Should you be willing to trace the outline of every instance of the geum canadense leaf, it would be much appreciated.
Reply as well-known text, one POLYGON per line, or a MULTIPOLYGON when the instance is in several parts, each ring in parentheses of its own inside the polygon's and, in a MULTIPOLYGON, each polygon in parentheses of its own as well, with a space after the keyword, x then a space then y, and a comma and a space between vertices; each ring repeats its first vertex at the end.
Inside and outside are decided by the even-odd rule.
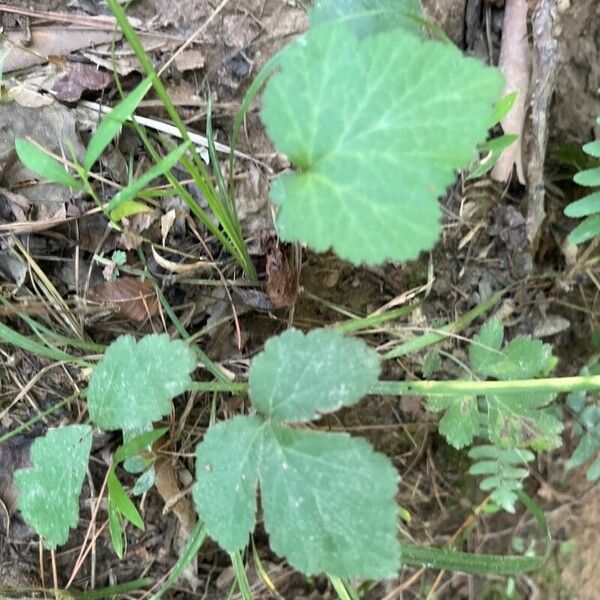
POLYGON ((47 548, 52 549, 67 542, 69 529, 77 526, 79 515, 79 497, 86 472, 92 441, 92 428, 86 425, 72 425, 50 430, 45 436, 37 438, 31 448, 32 467, 18 470, 14 473, 14 480, 20 492, 18 502, 24 521, 42 537, 47 548))
POLYGON ((108 347, 103 358, 94 369, 89 385, 87 398, 90 417, 100 428, 109 431, 119 429, 127 430, 146 428, 150 422, 158 420, 170 412, 172 399, 186 390, 191 382, 190 374, 196 367, 195 352, 182 340, 170 340, 166 334, 154 334, 142 338, 138 343, 132 335, 121 336, 108 347))
POLYGON ((393 576, 399 565, 399 546, 396 536, 396 506, 394 500, 398 476, 389 459, 375 451, 363 440, 345 435, 286 427, 281 421, 306 421, 319 415, 356 402, 377 379, 379 368, 378 356, 361 341, 347 338, 332 330, 316 330, 306 336, 293 329, 268 342, 263 352, 254 359, 250 373, 250 397, 258 413, 254 416, 239 416, 211 427, 197 448, 195 503, 209 534, 226 550, 231 552, 244 548, 255 525, 257 504, 256 491, 259 483, 265 523, 274 551, 285 556, 293 567, 307 574, 323 572, 340 577, 364 577, 375 578, 393 576))
POLYGON ((343 20, 345 26, 351 28, 358 36, 362 38, 372 34, 390 30, 401 29, 419 34, 421 29, 421 23, 422 9, 420 0, 315 0, 309 13, 310 22, 312 27, 338 20, 343 20))
POLYGON ((302 241, 318 252, 332 247, 337 254, 355 263, 377 264, 387 259, 407 260, 432 247, 440 233, 440 211, 436 200, 454 180, 455 170, 469 164, 477 143, 485 137, 502 84, 501 73, 465 56, 452 46, 422 40, 406 31, 375 34, 359 41, 344 23, 317 27, 285 49, 279 59, 280 71, 270 79, 263 96, 262 119, 278 150, 288 156, 295 170, 281 175, 274 181, 269 196, 278 207, 277 230, 284 241, 302 241))
POLYGON ((267 341, 264 351, 254 359, 249 377, 249 393, 258 411, 274 420, 301 422, 314 420, 320 413, 333 412, 341 407, 354 404, 367 394, 369 387, 377 380, 380 370, 380 356, 358 339, 344 336, 335 330, 316 329, 305 335, 296 329, 290 329, 282 334, 267 341))

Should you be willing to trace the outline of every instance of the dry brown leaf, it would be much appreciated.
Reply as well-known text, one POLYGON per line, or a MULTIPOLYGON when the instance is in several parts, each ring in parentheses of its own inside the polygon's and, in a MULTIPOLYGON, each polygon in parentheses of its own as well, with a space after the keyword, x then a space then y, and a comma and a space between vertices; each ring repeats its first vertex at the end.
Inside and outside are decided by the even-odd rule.
POLYGON ((118 306, 121 315, 133 321, 142 322, 158 313, 159 303, 155 291, 150 283, 133 277, 122 277, 114 281, 108 281, 90 288, 88 295, 90 300, 109 303, 118 306))
POLYGON ((107 73, 99 70, 94 66, 81 63, 74 63, 66 74, 56 82, 52 90, 55 94, 57 99, 68 102, 74 102, 80 99, 83 93, 88 90, 101 90, 108 86, 112 81, 112 77, 107 73))
POLYGON ((180 274, 193 272, 203 268, 211 268, 215 266, 215 263, 204 260, 197 261, 193 263, 182 264, 171 261, 159 255, 152 245, 152 250, 153 256, 157 263, 163 268, 174 273, 180 274))
MULTIPOLYGON (((180 524, 180 533, 177 545, 181 547, 176 550, 182 551, 196 524, 196 512, 192 503, 186 496, 182 495, 172 462, 169 458, 161 458, 155 462, 155 487, 165 503, 165 507, 170 507, 170 511, 174 513, 180 524)), ((195 556, 186 568, 183 574, 195 592, 199 582, 197 575, 197 556, 195 556)))
POLYGON ((53 27, 37 27, 31 28, 31 42, 26 46, 25 33, 13 31, 5 32, 7 40, 0 44, 0 55, 7 52, 3 65, 3 72, 7 73, 16 70, 47 62, 50 56, 65 56, 77 50, 93 47, 98 44, 111 42, 115 36, 119 40, 121 34, 109 31, 96 31, 85 28, 51 26, 53 27))

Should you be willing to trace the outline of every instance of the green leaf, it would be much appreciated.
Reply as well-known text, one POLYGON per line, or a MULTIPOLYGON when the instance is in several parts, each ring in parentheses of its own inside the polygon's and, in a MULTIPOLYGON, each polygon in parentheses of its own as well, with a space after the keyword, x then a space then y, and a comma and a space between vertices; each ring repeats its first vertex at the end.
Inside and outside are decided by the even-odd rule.
POLYGON ((155 482, 155 478, 156 474, 154 467, 151 467, 138 477, 132 491, 133 495, 138 496, 142 495, 151 489, 155 482))
POLYGON ((120 131, 123 124, 133 113, 145 95, 151 87, 151 78, 146 78, 131 92, 120 102, 101 120, 99 125, 88 144, 84 159, 84 167, 88 172, 108 145, 120 131))
POLYGON ((228 552, 233 552, 246 546, 249 534, 254 530, 256 519, 256 493, 258 478, 258 463, 263 437, 263 421, 258 417, 249 417, 239 416, 210 427, 196 451, 196 483, 193 493, 195 504, 200 518, 205 522, 208 533, 228 552))
POLYGON ((574 244, 581 244, 600 235, 600 213, 587 218, 574 229, 568 236, 569 240, 574 244))
POLYGON ((63 165, 51 157, 38 147, 27 140, 18 137, 15 141, 15 149, 18 156, 22 163, 30 170, 48 180, 63 185, 79 190, 83 189, 83 185, 81 181, 75 178, 68 173, 63 165))
POLYGON ((476 397, 466 396, 462 397, 429 397, 427 404, 427 408, 432 411, 446 411, 439 423, 439 431, 453 447, 459 449, 471 444, 474 438, 478 433, 480 428, 479 424, 480 416, 476 397))
POLYGON ((274 423, 265 438, 259 466, 262 501, 266 528, 270 536, 270 545, 275 552, 285 556, 291 565, 305 574, 316 574, 323 571, 330 575, 341 577, 364 577, 373 579, 395 576, 399 567, 400 555, 395 526, 397 508, 394 500, 398 477, 388 458, 374 451, 365 440, 347 435, 288 429, 274 423))
POLYGON ((504 380, 532 378, 541 375, 546 375, 554 368, 556 361, 552 355, 552 347, 528 336, 519 336, 500 350, 504 333, 502 323, 494 318, 488 321, 474 338, 469 348, 469 356, 472 369, 479 374, 504 380))
POLYGON ((113 471, 109 471, 107 484, 108 492, 108 502, 114 506, 116 510, 135 526, 144 531, 144 522, 139 512, 125 491, 122 485, 113 471))
POLYGON ((562 422, 550 410, 543 410, 555 399, 555 394, 530 392, 526 394, 504 395, 486 395, 485 400, 488 407, 487 421, 490 440, 496 445, 504 447, 531 447, 536 450, 546 450, 558 447, 562 444, 560 435, 564 427, 562 422))
POLYGON ((121 521, 120 514, 114 503, 108 502, 108 517, 109 529, 112 543, 116 553, 119 558, 123 558, 124 552, 125 536, 121 521))
POLYGON ((597 141, 590 142, 584 145, 583 146, 583 151, 587 154, 596 158, 600 158, 600 140, 595 140, 597 141))
POLYGON ((468 471, 473 475, 486 475, 479 485, 483 491, 491 491, 491 498, 493 502, 511 513, 515 513, 515 504, 519 497, 517 492, 522 489, 522 480, 526 478, 530 472, 524 466, 535 458, 534 454, 527 450, 507 449, 502 449, 492 445, 474 446, 468 453, 470 458, 476 461, 468 471))
POLYGON ((159 335, 155 334, 144 337, 138 343, 132 335, 121 336, 109 346, 103 358, 93 371, 88 390, 88 406, 91 419, 102 429, 107 430, 140 428, 151 422, 159 419, 170 412, 172 399, 185 391, 191 382, 190 374, 196 367, 195 353, 181 340, 172 341, 166 334, 159 335))
POLYGON ((128 429, 124 429, 124 444, 117 449, 114 455, 113 462, 115 465, 128 459, 135 457, 150 446, 167 432, 168 428, 162 428, 152 429, 150 424, 135 430, 128 429))
POLYGON ((152 212, 153 209, 142 202, 133 200, 129 200, 122 203, 115 209, 110 212, 110 217, 113 222, 118 223, 123 219, 143 212, 152 212))
POLYGON ((266 344, 264 351, 253 360, 249 378, 249 395, 254 405, 260 413, 275 420, 303 422, 313 420, 323 413, 332 412, 343 406, 353 405, 367 394, 370 387, 377 381, 380 369, 379 355, 362 341, 356 338, 346 337, 332 329, 316 329, 305 335, 298 330, 290 329, 281 335, 270 339, 266 344))
POLYGON ((514 105, 518 96, 518 92, 516 90, 505 96, 495 105, 494 110, 492 117, 491 124, 492 126, 498 124, 510 111, 514 105))
POLYGON ((105 205, 104 209, 106 213, 111 214, 125 203, 130 201, 149 185, 151 181, 171 170, 179 161, 188 149, 190 142, 188 141, 174 149, 140 177, 121 190, 105 205))
POLYGON ((280 59, 281 71, 272 77, 264 93, 262 119, 278 150, 288 155, 297 171, 280 175, 271 186, 271 200, 278 205, 277 230, 284 241, 302 241, 318 252, 332 247, 338 255, 357 263, 379 263, 386 259, 407 260, 432 247, 440 233, 440 210, 436 200, 454 180, 456 169, 468 165, 478 141, 484 139, 503 80, 499 72, 464 56, 453 46, 422 41, 409 33, 381 33, 359 42, 346 26, 320 26, 286 49, 280 59))
POLYGON ((584 186, 600 186, 600 166, 595 168, 589 169, 581 171, 574 176, 573 179, 577 184, 584 186))
POLYGON ((79 497, 85 475, 92 442, 92 428, 86 425, 72 425, 51 430, 44 436, 36 439, 31 448, 32 467, 18 470, 14 473, 14 479, 20 493, 18 503, 24 519, 43 539, 46 548, 53 549, 67 541, 69 529, 77 526, 79 515, 79 497))
POLYGON ((581 199, 571 203, 565 207, 564 211, 565 215, 574 218, 586 216, 597 213, 600 213, 600 190, 588 195, 581 199))
POLYGON ((421 32, 420 18, 422 14, 421 0, 315 0, 309 14, 311 27, 343 19, 345 26, 353 30, 357 36, 361 37, 395 29, 401 29, 417 34, 421 32))
MULTIPOLYGON (((568 396, 567 405, 574 414, 576 419, 576 424, 573 428, 573 436, 582 438, 565 465, 565 469, 569 470, 582 465, 594 456, 598 455, 594 461, 588 468, 586 472, 586 479, 591 482, 600 479, 600 408, 594 398, 586 399, 585 392, 576 392, 568 396)), ((581 374, 589 374, 586 370, 581 374)))
POLYGON ((329 434, 287 428, 260 418, 240 416, 212 427, 197 448, 197 483, 194 489, 194 498, 200 517, 206 524, 208 533, 229 553, 244 547, 255 524, 257 478, 260 473, 261 496, 266 525, 274 551, 286 556, 291 565, 308 575, 326 571, 330 575, 374 578, 394 576, 399 564, 398 544, 395 535, 395 500, 397 474, 387 458, 374 452, 365 441, 342 434, 329 434))

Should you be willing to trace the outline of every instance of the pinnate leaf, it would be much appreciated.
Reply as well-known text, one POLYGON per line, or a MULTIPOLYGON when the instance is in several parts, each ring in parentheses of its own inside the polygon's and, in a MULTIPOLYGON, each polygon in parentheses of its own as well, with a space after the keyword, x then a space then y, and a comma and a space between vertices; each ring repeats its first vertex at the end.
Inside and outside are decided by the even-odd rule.
POLYGON ((52 549, 67 542, 69 529, 77 526, 79 515, 79 497, 85 475, 92 443, 92 428, 86 425, 73 425, 51 430, 44 436, 36 439, 31 448, 32 467, 15 471, 14 479, 19 491, 19 507, 25 521, 42 537, 47 548, 52 549))
POLYGON ((194 351, 181 340, 172 341, 166 334, 145 336, 138 343, 132 335, 121 336, 110 345, 100 363, 95 367, 90 382, 87 399, 91 419, 100 427, 105 430, 144 428, 148 423, 159 419, 170 412, 172 399, 186 390, 191 382, 190 374, 195 369, 196 361, 194 351))
POLYGON ((343 406, 354 404, 367 394, 369 387, 377 381, 380 368, 379 355, 358 339, 344 336, 335 330, 317 329, 305 335, 296 329, 292 329, 268 341, 263 352, 254 359, 249 378, 249 393, 256 408, 264 415, 279 421, 309 421, 318 417, 320 413, 332 412, 343 406))
POLYGON ((471 444, 474 437, 478 434, 479 430, 480 413, 479 411, 476 397, 468 396, 460 397, 445 396, 441 397, 429 397, 427 405, 428 409, 432 411, 446 411, 438 424, 439 431, 453 447, 459 449, 471 444))
POLYGON ((480 333, 474 337, 474 343, 469 346, 469 355, 472 369, 479 374, 504 380, 527 378, 548 374, 554 367, 556 362, 552 354, 552 347, 528 336, 519 336, 500 350, 504 334, 502 325, 498 319, 492 318, 481 329, 480 333))
POLYGON ((484 139, 502 83, 501 74, 473 59, 464 58, 455 47, 424 41, 409 33, 379 33, 360 41, 344 25, 326 25, 314 29, 301 40, 285 49, 279 62, 282 70, 272 77, 264 93, 262 119, 278 150, 288 155, 296 171, 278 176, 271 189, 271 199, 279 206, 277 229, 284 240, 304 242, 318 252, 332 247, 337 254, 356 263, 379 263, 386 259, 407 260, 432 247, 440 232, 438 198, 453 180, 455 170, 468 164, 478 141, 484 139))

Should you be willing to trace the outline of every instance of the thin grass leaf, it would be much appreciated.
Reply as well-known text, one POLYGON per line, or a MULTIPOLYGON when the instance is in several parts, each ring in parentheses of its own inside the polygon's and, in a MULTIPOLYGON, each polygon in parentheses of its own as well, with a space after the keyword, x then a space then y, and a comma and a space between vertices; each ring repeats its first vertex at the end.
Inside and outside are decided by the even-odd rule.
POLYGON ((119 103, 102 119, 98 127, 89 142, 84 159, 84 167, 88 172, 108 145, 120 131, 123 124, 133 113, 141 101, 152 85, 150 78, 146 78, 128 95, 119 103))
POLYGON ((145 528, 143 520, 139 512, 125 491, 122 485, 112 470, 109 474, 107 483, 108 493, 108 501, 129 521, 138 528, 143 531, 145 528))
POLYGON ((151 445, 166 433, 168 429, 163 427, 140 434, 118 448, 114 455, 113 462, 115 465, 137 455, 146 448, 151 445))
POLYGON ((122 558, 124 554, 124 532, 122 526, 119 512, 114 503, 108 502, 108 518, 109 530, 113 547, 118 557, 122 558))
POLYGON ((15 139, 15 149, 20 160, 28 169, 48 180, 74 189, 83 190, 83 183, 69 174, 63 165, 31 142, 22 138, 15 139))
POLYGON ((252 600, 252 595, 249 582, 240 552, 238 551, 230 553, 230 554, 236 582, 242 598, 244 600, 252 600))
POLYGON ((151 600, 159 600, 177 581, 181 576, 189 564, 193 559, 206 539, 207 534, 205 526, 202 521, 198 521, 195 526, 190 536, 187 541, 186 545, 172 569, 169 576, 158 591, 152 596, 151 600))
POLYGON ((109 214, 127 201, 131 200, 153 180, 171 170, 179 161, 188 149, 190 145, 189 140, 173 150, 138 179, 119 191, 104 208, 105 212, 109 214))
POLYGON ((491 125, 495 125, 501 121, 510 111, 514 105, 516 101, 518 95, 518 91, 514 91, 509 94, 505 96, 495 105, 492 117, 491 125))

